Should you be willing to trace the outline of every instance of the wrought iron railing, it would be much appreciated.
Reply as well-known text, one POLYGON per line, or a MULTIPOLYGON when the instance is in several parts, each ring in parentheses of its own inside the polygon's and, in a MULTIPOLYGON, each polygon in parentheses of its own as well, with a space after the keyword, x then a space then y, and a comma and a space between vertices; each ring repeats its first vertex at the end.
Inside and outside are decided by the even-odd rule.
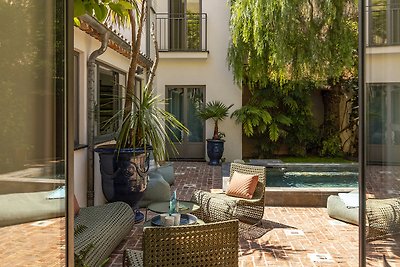
POLYGON ((195 52, 207 51, 207 13, 188 13, 157 13, 156 16, 157 39, 160 51, 195 52))
POLYGON ((400 45, 400 7, 396 5, 397 6, 377 5, 372 6, 367 6, 368 18, 368 46, 379 46, 400 45))

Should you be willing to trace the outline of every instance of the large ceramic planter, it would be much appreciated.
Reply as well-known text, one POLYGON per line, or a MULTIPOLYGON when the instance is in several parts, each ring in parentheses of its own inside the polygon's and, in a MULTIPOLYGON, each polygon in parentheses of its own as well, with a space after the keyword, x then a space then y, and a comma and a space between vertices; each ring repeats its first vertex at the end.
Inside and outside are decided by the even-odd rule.
POLYGON ((221 140, 207 139, 207 154, 210 160, 209 163, 209 165, 214 165, 212 166, 220 165, 220 161, 222 157, 224 150, 224 140, 221 140))
POLYGON ((134 209, 136 209, 138 203, 143 196, 143 193, 147 186, 148 179, 149 159, 149 153, 152 149, 147 147, 146 152, 141 148, 135 150, 128 148, 117 150, 114 145, 106 145, 95 148, 95 151, 99 153, 100 161, 100 167, 102 187, 105 198, 110 202, 122 201, 130 205, 134 209))

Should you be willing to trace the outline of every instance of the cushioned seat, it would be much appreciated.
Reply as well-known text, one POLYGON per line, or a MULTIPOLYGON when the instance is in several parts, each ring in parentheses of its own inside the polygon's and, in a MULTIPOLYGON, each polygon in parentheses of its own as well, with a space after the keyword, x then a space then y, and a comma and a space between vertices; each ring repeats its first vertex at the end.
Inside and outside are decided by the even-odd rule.
POLYGON ((8 194, 0 195, 0 206, 8 208, 0 209, 0 227, 18 224, 35 221, 59 217, 65 215, 65 199, 46 199, 53 191, 42 191, 44 192, 20 193, 8 194))
POLYGON ((332 195, 328 197, 327 203, 327 207, 328 215, 333 218, 346 222, 357 225, 359 224, 359 209, 357 208, 347 208, 345 204, 340 198, 340 197, 336 195, 332 195))
POLYGON ((133 211, 129 205, 123 202, 115 202, 103 205, 88 207, 80 209, 79 213, 75 218, 75 228, 77 229, 81 225, 83 230, 79 231, 79 234, 76 234, 74 240, 74 251, 77 255, 88 246, 94 246, 89 251, 84 260, 87 266, 97 267, 104 262, 123 239, 127 237, 133 227, 134 221, 133 211))
POLYGON ((139 203, 139 207, 144 208, 142 207, 147 207, 150 203, 155 202, 160 202, 169 201, 171 193, 170 186, 164 179, 162 175, 156 171, 150 171, 149 174, 149 180, 145 191, 144 192, 142 200, 139 203))

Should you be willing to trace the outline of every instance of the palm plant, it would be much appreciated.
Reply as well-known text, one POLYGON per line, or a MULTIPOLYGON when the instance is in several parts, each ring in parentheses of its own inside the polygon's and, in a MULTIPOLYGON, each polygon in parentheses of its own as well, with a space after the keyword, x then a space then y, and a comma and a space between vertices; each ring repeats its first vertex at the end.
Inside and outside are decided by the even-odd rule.
POLYGON ((157 162, 164 159, 166 155, 168 158, 165 142, 169 143, 173 149, 175 148, 170 136, 174 137, 177 139, 173 130, 175 128, 188 134, 188 129, 171 114, 160 107, 165 105, 165 100, 161 99, 159 95, 155 95, 151 89, 149 90, 144 90, 141 97, 128 93, 126 97, 131 99, 133 107, 127 111, 126 108, 122 109, 114 115, 113 119, 119 119, 127 112, 118 131, 116 140, 118 149, 130 147, 133 148, 142 147, 146 150, 147 147, 151 145, 154 157, 157 162))
POLYGON ((205 120, 212 119, 214 122, 214 130, 213 137, 212 139, 216 140, 220 139, 219 135, 218 122, 224 120, 227 116, 228 118, 228 113, 229 109, 234 105, 227 106, 223 103, 220 101, 209 101, 205 106, 205 107, 198 109, 197 113, 199 117, 205 120))

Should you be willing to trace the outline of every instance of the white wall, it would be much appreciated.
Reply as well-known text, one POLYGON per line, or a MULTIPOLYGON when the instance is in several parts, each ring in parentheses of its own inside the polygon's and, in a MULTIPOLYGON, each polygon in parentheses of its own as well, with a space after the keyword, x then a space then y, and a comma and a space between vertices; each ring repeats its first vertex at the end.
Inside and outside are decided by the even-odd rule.
POLYGON ((396 46, 396 47, 387 46, 389 47, 375 47, 367 49, 366 64, 366 79, 367 83, 382 83, 399 82, 400 80, 399 70, 400 54, 400 47, 396 46))
MULTIPOLYGON (((165 58, 165 53, 170 57, 175 52, 162 52, 160 56, 161 57, 157 72, 157 89, 159 94, 165 96, 165 85, 206 85, 206 101, 215 100, 219 100, 227 105, 234 104, 230 112, 241 107, 241 90, 233 81, 233 74, 228 70, 227 57, 227 51, 230 37, 229 30, 229 10, 227 1, 213 0, 203 0, 202 12, 207 13, 208 19, 208 47, 209 53, 205 59, 194 59, 187 58, 192 53, 186 53, 185 58, 165 58)), ((229 162, 242 157, 242 135, 241 126, 236 124, 233 119, 228 118, 219 124, 220 131, 226 133, 226 139, 224 156, 229 162)), ((157 2, 157 12, 168 13, 168 0, 161 0, 157 2)), ((211 138, 213 131, 213 123, 209 120, 206 124, 206 138, 211 138)), ((176 56, 180 55, 183 53, 176 53, 176 56)))
MULTIPOLYGON (((76 27, 74 29, 74 47, 75 51, 79 52, 79 57, 80 61, 79 68, 80 105, 79 116, 79 128, 80 144, 87 144, 87 65, 87 61, 91 53, 100 47, 101 43, 76 27)), ((74 151, 74 191, 78 201, 81 206, 87 206, 87 198, 86 194, 87 190, 87 149, 85 148, 74 151)), ((110 48, 107 48, 106 52, 100 56, 99 55, 98 61, 102 62, 114 68, 127 73, 129 66, 129 59, 123 56, 110 48)), ((95 167, 95 206, 105 202, 101 187, 101 181, 98 164, 99 160, 97 155, 95 155, 95 167)))

